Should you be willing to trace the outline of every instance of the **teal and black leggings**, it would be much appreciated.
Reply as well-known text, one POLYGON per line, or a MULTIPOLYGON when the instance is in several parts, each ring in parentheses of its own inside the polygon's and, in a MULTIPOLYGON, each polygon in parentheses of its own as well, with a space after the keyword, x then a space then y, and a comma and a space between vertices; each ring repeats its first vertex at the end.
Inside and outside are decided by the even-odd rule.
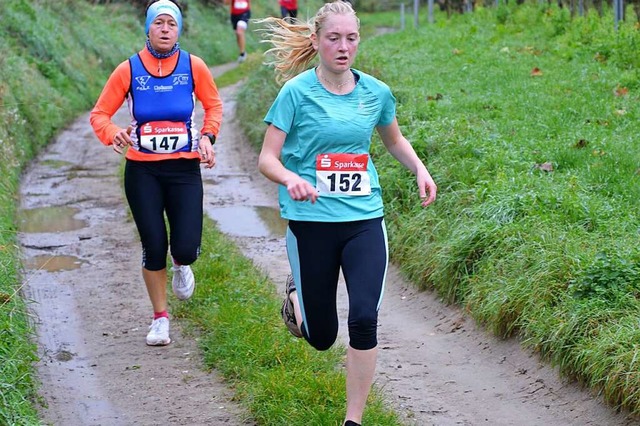
POLYGON ((199 160, 176 159, 146 162, 126 160, 124 185, 126 196, 141 239, 143 254, 142 265, 146 270, 155 271, 165 269, 167 261, 167 252, 170 244, 172 258, 181 265, 189 265, 196 261, 200 251, 203 222, 203 190, 199 160), (169 226, 170 234, 168 235, 165 223, 165 212, 169 226))
POLYGON ((337 298, 337 288, 340 269, 342 269, 346 284, 349 302, 348 326, 349 334, 349 344, 353 349, 366 350, 377 347, 377 328, 378 312, 383 295, 388 261, 388 245, 384 219, 380 218, 350 222, 327 222, 289 221, 286 237, 287 250, 303 317, 301 328, 304 338, 316 349, 325 350, 331 347, 336 340, 338 331, 337 298))

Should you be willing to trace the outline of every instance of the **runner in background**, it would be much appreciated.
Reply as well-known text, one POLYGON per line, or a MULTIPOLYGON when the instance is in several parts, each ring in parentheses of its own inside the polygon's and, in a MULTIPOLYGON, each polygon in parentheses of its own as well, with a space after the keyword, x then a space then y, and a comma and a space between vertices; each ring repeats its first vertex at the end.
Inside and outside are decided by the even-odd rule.
POLYGON ((286 295, 281 310, 283 320, 293 335, 304 339, 317 350, 326 350, 334 344, 338 334, 337 289, 340 270, 344 274, 349 302, 348 324, 349 338, 346 365, 346 403, 345 426, 360 425, 376 367, 378 312, 383 296, 388 260, 388 250, 379 177, 369 152, 372 134, 375 128, 387 150, 404 166, 414 174, 422 207, 435 201, 437 188, 427 169, 401 131, 396 118, 396 101, 387 85, 373 77, 351 67, 357 54, 359 42, 359 20, 349 2, 337 1, 323 5, 311 21, 292 24, 280 18, 263 18, 265 40, 273 46, 265 53, 275 69, 277 82, 285 82, 263 121, 268 125, 259 157, 259 169, 269 179, 279 184, 279 202, 282 217, 289 220, 286 235, 287 252, 292 272, 286 282, 286 295), (317 66, 307 69, 316 55, 320 58, 317 66))
POLYGON ((180 6, 172 0, 158 0, 151 2, 146 11, 145 29, 147 37, 145 47, 118 66, 109 78, 90 116, 90 122, 99 140, 119 154, 125 153, 126 160, 124 178, 125 193, 142 242, 142 274, 153 309, 153 320, 146 338, 147 345, 166 345, 170 343, 167 297, 167 254, 170 246, 173 268, 172 288, 177 298, 183 300, 190 298, 195 289, 195 280, 190 265, 199 257, 203 222, 203 192, 200 163, 211 169, 216 162, 213 146, 222 120, 222 103, 209 68, 202 59, 180 49, 178 41, 182 27, 182 14, 180 6), (131 115, 130 125, 124 130, 111 120, 126 99, 131 115), (204 110, 203 126, 198 130, 193 120, 195 98, 201 102, 204 110), (169 236, 165 224, 165 212, 169 227, 169 236))
POLYGON ((236 35, 236 39, 239 51, 239 55, 237 60, 240 64, 246 60, 246 38, 245 34, 251 15, 250 4, 250 0, 224 0, 225 4, 230 5, 230 18, 233 29, 236 35))
POLYGON ((297 18, 298 7, 297 0, 279 0, 279 3, 281 11, 281 16, 283 19, 287 19, 291 22, 297 18))

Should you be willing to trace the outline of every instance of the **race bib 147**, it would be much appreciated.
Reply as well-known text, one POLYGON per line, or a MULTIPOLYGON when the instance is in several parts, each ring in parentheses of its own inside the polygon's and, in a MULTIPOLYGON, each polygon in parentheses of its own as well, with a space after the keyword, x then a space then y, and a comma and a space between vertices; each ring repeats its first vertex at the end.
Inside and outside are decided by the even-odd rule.
POLYGON ((150 151, 157 153, 171 153, 183 150, 189 143, 188 133, 187 128, 185 123, 164 121, 155 121, 144 124, 140 130, 140 146, 150 151))

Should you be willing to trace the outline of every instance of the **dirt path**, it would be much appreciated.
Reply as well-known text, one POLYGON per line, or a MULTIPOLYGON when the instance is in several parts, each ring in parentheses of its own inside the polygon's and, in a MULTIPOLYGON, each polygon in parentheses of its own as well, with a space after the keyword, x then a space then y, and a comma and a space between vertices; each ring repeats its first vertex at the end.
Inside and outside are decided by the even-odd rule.
MULTIPOLYGON (((37 322, 41 361, 37 366, 42 383, 43 420, 52 425, 243 425, 254 424, 231 399, 232 395, 215 373, 202 370, 196 342, 181 336, 178 321, 172 321, 172 344, 162 348, 147 347, 144 342, 151 308, 139 273, 140 254, 135 228, 128 219, 119 181, 120 158, 96 141, 84 114, 55 140, 25 173, 21 188, 21 204, 24 214, 20 241, 25 262, 25 294, 33 301, 32 308, 37 322)), ((630 425, 635 423, 603 405, 596 397, 558 379, 554 371, 520 349, 516 341, 500 342, 475 327, 459 310, 443 306, 432 294, 414 291, 391 267, 380 320, 380 358, 376 382, 410 425, 630 425)), ((280 286, 288 272, 283 242, 284 223, 278 218, 275 187, 256 172, 256 154, 239 133, 234 120, 236 86, 221 90, 225 105, 224 123, 217 146, 218 167, 204 171, 206 213, 217 222, 219 229, 232 237, 248 256, 280 286)), ((344 319, 344 292, 340 309, 344 319)), ((117 118, 126 123, 126 115, 117 118)))

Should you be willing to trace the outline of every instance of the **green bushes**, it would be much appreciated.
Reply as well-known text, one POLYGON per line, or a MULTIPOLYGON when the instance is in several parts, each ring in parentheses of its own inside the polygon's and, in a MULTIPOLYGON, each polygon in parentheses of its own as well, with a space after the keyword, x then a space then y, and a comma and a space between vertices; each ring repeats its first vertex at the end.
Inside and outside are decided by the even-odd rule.
POLYGON ((640 296, 640 259, 637 253, 630 259, 617 255, 609 255, 605 253, 598 253, 592 263, 580 271, 579 275, 571 280, 569 286, 570 294, 579 299, 598 299, 615 303, 624 303, 623 300, 629 298, 631 303, 640 296))
MULTIPOLYGON (((634 318, 638 319, 637 256, 638 167, 640 162, 634 140, 638 129, 637 84, 629 70, 634 67, 637 31, 630 22, 616 34, 610 21, 591 16, 571 21, 558 9, 526 5, 510 9, 502 25, 491 26, 491 12, 487 10, 412 34, 412 43, 405 43, 406 34, 395 34, 366 47, 365 64, 376 68, 392 87, 402 87, 404 93, 441 93, 440 100, 431 101, 411 95, 403 98, 399 114, 412 117, 404 126, 422 156, 426 157, 440 187, 440 199, 429 213, 414 220, 415 212, 393 192, 385 191, 387 206, 393 218, 392 235, 394 257, 410 275, 451 301, 462 303, 477 320, 501 336, 520 334, 532 349, 537 350, 560 367, 561 371, 603 391, 610 403, 640 412, 636 357, 639 348, 625 340, 612 352, 614 338, 632 338, 634 318), (400 83, 395 64, 376 54, 401 43, 413 62, 403 61, 403 73, 432 76, 427 80, 400 83), (423 41, 421 48, 413 48, 417 38, 423 41)), ((383 175, 383 184, 393 188, 398 177, 383 175)))

